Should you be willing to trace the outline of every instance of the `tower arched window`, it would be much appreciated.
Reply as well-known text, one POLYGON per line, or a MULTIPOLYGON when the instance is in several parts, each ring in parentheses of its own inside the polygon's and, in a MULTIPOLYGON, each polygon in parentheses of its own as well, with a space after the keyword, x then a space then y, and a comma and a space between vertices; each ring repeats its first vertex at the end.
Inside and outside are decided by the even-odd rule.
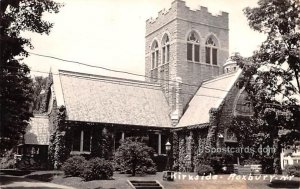
POLYGON ((200 43, 199 36, 195 33, 197 32, 192 31, 188 36, 187 41, 187 60, 190 61, 200 62, 200 43))
POLYGON ((168 35, 166 35, 163 37, 162 44, 162 63, 164 64, 169 62, 170 58, 170 44, 168 35))
POLYGON ((152 65, 152 69, 158 67, 158 61, 159 53, 158 42, 155 40, 152 45, 151 48, 151 57, 152 61, 151 59, 152 65))
POLYGON ((217 45, 216 40, 217 39, 214 39, 211 35, 207 40, 205 44, 206 48, 205 46, 206 58, 206 63, 209 64, 217 65, 218 53, 217 45))

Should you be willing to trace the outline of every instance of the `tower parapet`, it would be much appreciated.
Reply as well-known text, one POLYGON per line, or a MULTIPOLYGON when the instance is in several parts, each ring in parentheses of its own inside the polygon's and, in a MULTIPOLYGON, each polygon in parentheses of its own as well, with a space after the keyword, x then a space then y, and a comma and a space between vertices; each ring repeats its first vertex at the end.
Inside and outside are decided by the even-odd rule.
POLYGON ((200 6, 200 9, 195 10, 191 10, 190 7, 187 7, 185 2, 181 0, 176 0, 172 2, 171 8, 167 9, 168 10, 164 9, 158 12, 158 16, 155 18, 151 18, 146 20, 146 36, 157 30, 162 27, 167 23, 169 23, 176 19, 187 20, 190 22, 193 22, 201 25, 205 25, 222 29, 228 30, 229 28, 228 17, 228 13, 226 12, 221 11, 218 15, 215 15, 210 12, 209 12, 207 7, 200 6))

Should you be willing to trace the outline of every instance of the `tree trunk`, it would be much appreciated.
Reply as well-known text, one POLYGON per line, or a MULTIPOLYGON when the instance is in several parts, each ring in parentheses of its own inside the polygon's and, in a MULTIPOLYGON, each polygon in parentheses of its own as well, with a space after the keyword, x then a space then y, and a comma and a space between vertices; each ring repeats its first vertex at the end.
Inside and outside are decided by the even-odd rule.
POLYGON ((280 155, 282 150, 281 143, 278 139, 274 141, 275 146, 274 144, 275 149, 274 158, 273 166, 275 173, 276 174, 280 174, 282 173, 280 161, 280 155))
POLYGON ((136 165, 137 164, 133 163, 132 168, 132 176, 135 176, 136 174, 136 165))

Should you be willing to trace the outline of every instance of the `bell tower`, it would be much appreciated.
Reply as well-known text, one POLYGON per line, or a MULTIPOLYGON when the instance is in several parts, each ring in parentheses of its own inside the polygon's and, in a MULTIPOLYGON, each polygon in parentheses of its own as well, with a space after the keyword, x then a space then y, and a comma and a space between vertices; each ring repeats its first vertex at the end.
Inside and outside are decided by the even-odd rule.
POLYGON ((148 81, 159 83, 161 85, 171 109, 171 117, 175 125, 182 115, 187 107, 188 103, 201 85, 203 81, 219 75, 223 73, 223 65, 228 57, 229 41, 228 13, 222 12, 218 15, 211 15, 206 7, 202 7, 198 10, 192 10, 186 6, 185 2, 181 0, 176 0, 172 2, 170 10, 160 10, 156 19, 151 18, 146 21, 145 66, 145 71, 148 81))

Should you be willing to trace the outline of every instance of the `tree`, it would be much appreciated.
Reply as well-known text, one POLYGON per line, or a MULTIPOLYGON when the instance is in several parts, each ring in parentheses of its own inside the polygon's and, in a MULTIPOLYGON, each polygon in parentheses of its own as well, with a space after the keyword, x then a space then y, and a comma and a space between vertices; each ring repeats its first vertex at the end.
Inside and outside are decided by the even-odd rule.
POLYGON ((267 38, 261 45, 258 51, 255 51, 252 57, 246 59, 239 56, 235 57, 237 61, 243 69, 243 73, 239 83, 239 87, 245 87, 254 106, 255 113, 254 117, 257 118, 258 128, 262 138, 266 145, 274 146, 277 149, 274 155, 274 169, 278 172, 280 168, 279 163, 281 148, 291 143, 300 136, 300 111, 299 102, 300 86, 299 82, 300 62, 300 35, 299 31, 300 21, 300 0, 258 0, 258 7, 244 9, 244 12, 249 22, 250 27, 256 31, 266 34, 267 38))
POLYGON ((45 92, 48 90, 47 87, 51 87, 47 85, 47 83, 49 79, 48 77, 36 76, 33 81, 33 112, 36 113, 45 113, 46 109, 45 111, 46 106, 44 103, 46 102, 47 96, 48 94, 45 92))
POLYGON ((121 172, 129 172, 134 176, 138 173, 142 174, 145 173, 151 173, 156 172, 156 167, 151 157, 153 154, 153 149, 142 142, 139 142, 137 138, 128 138, 123 141, 121 145, 117 150, 115 154, 115 161, 117 165, 121 172))
POLYGON ((23 58, 28 56, 28 53, 25 49, 25 47, 33 48, 30 40, 21 36, 21 32, 27 31, 42 34, 49 34, 53 24, 41 19, 44 12, 57 13, 62 5, 50 0, 0 0, 0 40, 1 44, 0 67, 0 117, 1 125, 0 140, 0 150, 12 148, 17 143, 20 138, 20 135, 24 134, 28 121, 32 115, 31 111, 33 90, 32 87, 32 81, 29 75, 30 71, 27 65, 22 62, 23 58))

